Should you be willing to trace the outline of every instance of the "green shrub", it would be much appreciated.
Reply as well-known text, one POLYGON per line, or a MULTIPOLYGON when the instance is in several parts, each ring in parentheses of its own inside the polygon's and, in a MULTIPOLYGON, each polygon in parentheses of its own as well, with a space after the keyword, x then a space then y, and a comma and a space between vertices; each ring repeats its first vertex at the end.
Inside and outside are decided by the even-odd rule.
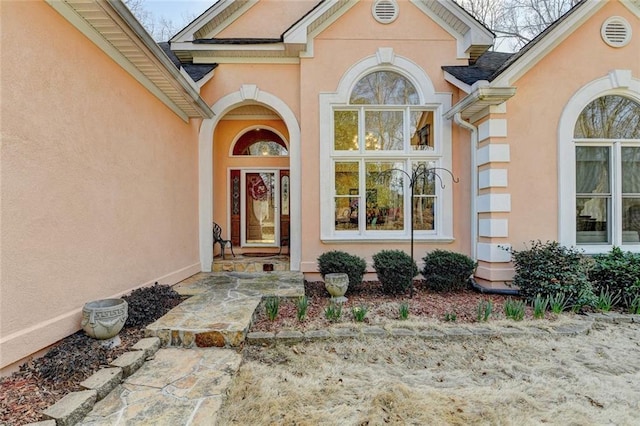
POLYGON ((399 319, 402 320, 407 320, 409 316, 410 311, 408 302, 402 302, 399 307, 399 319))
POLYGON ((412 286, 412 280, 418 273, 418 269, 415 262, 411 257, 401 250, 383 250, 373 255, 374 268, 382 285, 382 289, 385 294, 396 294, 403 293, 412 286))
POLYGON ((593 261, 574 248, 568 248, 560 245, 556 242, 546 242, 534 241, 529 249, 519 251, 510 250, 515 264, 515 274, 513 284, 519 287, 520 295, 531 304, 539 293, 542 298, 560 297, 558 295, 562 294, 567 305, 574 307, 578 301, 584 306, 589 303, 593 296, 592 286, 587 274, 593 261))
POLYGON ((476 267, 476 263, 466 255, 449 251, 441 250, 434 250, 426 255, 423 259, 424 266, 421 272, 426 282, 428 288, 435 291, 453 291, 463 289, 468 285, 468 279, 473 273, 476 267))
POLYGON ((299 297, 296 301, 296 312, 298 321, 303 321, 306 317, 309 304, 309 301, 307 295, 299 297))
POLYGON ((267 316, 270 321, 274 321, 278 315, 279 309, 280 301, 278 297, 271 296, 266 299, 265 304, 265 309, 267 316))
POLYGON ((325 318, 332 322, 338 322, 340 319, 342 315, 342 306, 341 304, 337 304, 333 302, 330 302, 328 306, 326 307, 324 312, 325 314, 325 318))
POLYGON ((336 250, 323 253, 317 258, 319 272, 324 276, 330 273, 347 273, 349 280, 349 285, 347 293, 357 289, 361 286, 366 269, 366 264, 365 260, 357 256, 341 251, 336 250))
POLYGON ((594 289, 594 293, 599 294, 603 292, 620 295, 620 301, 628 306, 628 301, 632 300, 636 295, 640 294, 640 289, 637 284, 640 279, 640 254, 636 254, 629 252, 624 252, 618 247, 614 247, 609 253, 594 256, 595 263, 592 269, 589 273, 589 277, 592 283, 594 289))
POLYGON ((542 297, 538 294, 534 300, 532 304, 533 310, 533 314, 535 319, 543 319, 548 308, 550 299, 547 297, 542 297))
POLYGON ((368 311, 368 308, 364 305, 359 305, 361 306, 356 306, 352 307, 352 314, 356 322, 363 322, 365 318, 368 311))
POLYGON ((484 322, 488 321, 489 317, 490 317, 493 310, 493 303, 490 299, 488 300, 482 300, 478 302, 476 309, 477 317, 476 317, 478 322, 484 322))

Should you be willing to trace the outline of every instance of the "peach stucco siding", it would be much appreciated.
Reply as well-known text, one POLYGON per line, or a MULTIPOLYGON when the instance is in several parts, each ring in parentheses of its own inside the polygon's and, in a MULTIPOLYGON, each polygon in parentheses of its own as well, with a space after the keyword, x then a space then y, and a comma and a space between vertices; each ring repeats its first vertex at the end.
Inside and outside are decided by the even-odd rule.
POLYGON ((1 2, 2 43, 1 80, 2 99, 1 250, 0 367, 4 367, 78 330, 83 303, 96 299, 118 296, 134 288, 156 281, 171 284, 198 271, 197 178, 197 122, 186 123, 167 108, 44 2, 1 2))
POLYGON ((558 160, 558 144, 571 141, 558 141, 558 128, 561 114, 572 96, 580 89, 595 79, 604 77, 613 69, 630 69, 635 79, 640 77, 640 26, 638 19, 628 9, 617 2, 610 2, 577 29, 514 84, 517 88, 517 95, 507 103, 508 139, 511 149, 511 163, 509 167, 509 190, 511 194, 512 206, 509 239, 514 248, 520 248, 531 239, 558 240, 558 160), (619 49, 610 47, 603 42, 600 33, 602 23, 611 16, 623 16, 632 24, 633 38, 627 46, 619 49))

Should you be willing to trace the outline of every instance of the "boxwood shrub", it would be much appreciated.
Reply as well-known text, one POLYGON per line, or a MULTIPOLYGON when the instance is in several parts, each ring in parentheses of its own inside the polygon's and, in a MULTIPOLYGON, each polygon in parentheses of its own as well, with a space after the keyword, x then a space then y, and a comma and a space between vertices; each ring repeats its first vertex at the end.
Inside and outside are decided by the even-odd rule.
POLYGON ((412 280, 418 273, 418 269, 415 262, 411 257, 401 250, 383 250, 373 256, 373 265, 382 286, 382 291, 386 294, 396 294, 403 293, 412 286, 412 280))
POLYGON ((349 286, 347 292, 350 292, 360 288, 366 271, 366 263, 364 259, 354 255, 341 251, 334 250, 321 254, 317 259, 319 271, 323 277, 327 274, 332 273, 347 273, 349 280, 349 286))
POLYGON ((469 278, 473 273, 476 267, 476 263, 469 257, 463 254, 444 250, 434 250, 426 255, 423 259, 424 266, 421 272, 426 282, 427 288, 436 291, 454 291, 466 288, 468 285, 469 278))

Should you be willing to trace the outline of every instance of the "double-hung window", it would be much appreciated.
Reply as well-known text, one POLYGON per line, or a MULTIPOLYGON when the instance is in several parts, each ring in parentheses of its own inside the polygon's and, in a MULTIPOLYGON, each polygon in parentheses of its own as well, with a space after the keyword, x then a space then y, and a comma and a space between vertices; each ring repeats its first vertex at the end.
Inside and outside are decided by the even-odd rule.
POLYGON ((440 178, 436 174, 437 168, 442 167, 442 151, 436 136, 440 122, 436 118, 436 106, 420 105, 419 97, 415 87, 408 79, 398 73, 384 70, 372 72, 361 79, 354 85, 347 104, 333 106, 332 113, 333 140, 330 153, 332 173, 332 189, 333 215, 332 234, 338 238, 378 237, 404 238, 409 236, 411 225, 410 218, 413 217, 413 226, 417 236, 436 236, 442 213, 441 203, 442 195, 440 178))
POLYGON ((594 245, 640 245, 640 105, 629 98, 617 95, 609 95, 594 99, 581 113, 576 123, 574 132, 576 183, 576 243, 583 246, 594 245))

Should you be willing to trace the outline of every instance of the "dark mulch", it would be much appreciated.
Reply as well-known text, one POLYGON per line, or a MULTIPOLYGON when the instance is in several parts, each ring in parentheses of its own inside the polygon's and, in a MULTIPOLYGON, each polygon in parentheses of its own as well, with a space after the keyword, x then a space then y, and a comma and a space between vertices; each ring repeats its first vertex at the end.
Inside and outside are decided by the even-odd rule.
MULTIPOLYGON (((414 293, 412 298, 409 292, 397 295, 385 295, 379 282, 371 281, 362 283, 359 289, 346 293, 348 300, 343 306, 341 322, 354 321, 351 308, 365 306, 368 311, 364 323, 377 323, 381 321, 399 319, 399 305, 404 302, 408 303, 410 320, 443 321, 446 313, 455 313, 459 323, 477 322, 477 306, 481 300, 490 300, 494 303, 491 319, 504 319, 503 306, 509 296, 481 294, 471 289, 453 292, 434 292, 427 289, 424 281, 414 281, 414 293)), ((277 318, 273 322, 267 318, 264 301, 256 311, 251 331, 277 331, 282 329, 313 330, 332 326, 331 322, 325 318, 324 311, 331 301, 323 282, 305 282, 305 290, 309 303, 306 320, 300 322, 297 318, 297 308, 294 300, 285 300, 281 301, 277 318)), ((526 318, 532 318, 531 309, 527 307, 526 318)))
POLYGON ((119 334, 122 343, 114 348, 104 348, 98 340, 89 337, 82 330, 57 343, 42 357, 31 360, 23 364, 19 371, 7 377, 0 378, 0 425, 20 425, 43 420, 41 412, 70 392, 81 390, 80 383, 89 377, 96 371, 106 366, 144 337, 144 327, 157 319, 181 302, 184 299, 169 287, 157 285, 136 290, 124 298, 129 304, 129 317, 123 329, 119 334))

